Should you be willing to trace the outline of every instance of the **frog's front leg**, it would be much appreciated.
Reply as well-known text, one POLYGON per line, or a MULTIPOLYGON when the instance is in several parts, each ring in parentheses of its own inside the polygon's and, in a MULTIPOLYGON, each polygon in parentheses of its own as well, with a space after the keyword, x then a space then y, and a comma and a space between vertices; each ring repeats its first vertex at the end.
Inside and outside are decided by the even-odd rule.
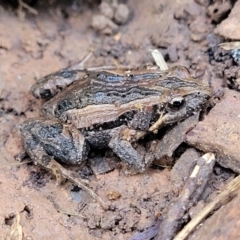
POLYGON ((71 66, 56 72, 45 76, 41 78, 31 87, 31 91, 34 97, 36 98, 40 98, 49 99, 56 95, 57 93, 62 91, 65 88, 74 82, 82 79, 87 73, 86 69, 84 69, 84 64, 92 55, 92 51, 84 57, 79 63, 73 66, 71 66))
POLYGON ((116 155, 132 167, 135 172, 143 172, 146 168, 146 166, 150 164, 151 160, 149 159, 148 158, 148 154, 143 154, 137 151, 131 144, 135 142, 141 138, 146 134, 146 131, 136 130, 131 129, 125 126, 123 126, 119 128, 114 130, 112 134, 112 137, 109 143, 109 147, 116 153, 116 155))
POLYGON ((21 133, 23 137, 24 146, 27 152, 32 160, 46 167, 52 157, 55 159, 68 164, 80 164, 86 159, 88 155, 89 149, 88 145, 84 137, 77 129, 70 125, 64 124, 56 120, 33 119, 29 119, 21 125, 21 133))
POLYGON ((57 93, 62 91, 65 88, 74 82, 78 80, 80 80, 86 75, 86 71, 76 70, 72 70, 67 68, 62 70, 61 70, 52 74, 50 74, 40 79, 31 87, 31 91, 34 97, 36 98, 40 98, 49 99, 56 95, 57 93))

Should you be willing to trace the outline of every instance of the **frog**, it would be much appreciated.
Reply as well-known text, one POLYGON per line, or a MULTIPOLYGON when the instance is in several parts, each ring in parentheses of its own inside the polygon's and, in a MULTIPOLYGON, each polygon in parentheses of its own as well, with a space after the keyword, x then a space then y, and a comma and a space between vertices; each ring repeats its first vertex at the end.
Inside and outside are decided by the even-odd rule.
POLYGON ((64 69, 43 77, 30 88, 34 97, 45 101, 41 108, 42 116, 25 120, 20 127, 24 147, 31 160, 43 166, 49 166, 53 160, 65 164, 81 165, 87 160, 92 149, 110 149, 129 167, 138 172, 143 172, 154 162, 154 154, 137 150, 136 144, 147 136, 156 134, 164 127, 180 122, 205 108, 211 95, 211 90, 209 84, 204 84, 192 76, 186 67, 178 65, 164 70, 159 69, 111 70, 64 69))

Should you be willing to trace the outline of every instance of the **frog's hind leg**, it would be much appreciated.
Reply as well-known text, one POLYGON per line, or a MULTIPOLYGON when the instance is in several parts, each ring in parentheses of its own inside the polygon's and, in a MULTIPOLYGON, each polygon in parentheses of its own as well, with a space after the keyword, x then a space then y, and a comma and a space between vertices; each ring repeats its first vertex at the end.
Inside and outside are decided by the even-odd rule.
POLYGON ((146 159, 146 155, 138 152, 132 145, 133 142, 135 142, 144 136, 146 133, 145 131, 135 130, 129 128, 125 126, 123 126, 113 131, 112 137, 109 143, 109 147, 117 154, 117 156, 127 163, 127 164, 131 166, 132 170, 136 172, 144 172, 149 161, 146 159))
POLYGON ((87 156, 88 150, 87 146, 84 146, 85 141, 83 135, 76 129, 69 125, 61 124, 60 122, 41 119, 29 119, 22 124, 21 129, 21 133, 23 137, 23 143, 27 153, 34 163, 40 165, 46 169, 51 171, 56 177, 58 183, 62 182, 62 179, 67 179, 71 181, 79 187, 84 189, 92 195, 104 208, 108 208, 108 206, 88 185, 88 181, 75 177, 70 171, 65 168, 54 159, 54 157, 64 162, 64 160, 70 160, 70 163, 80 164, 87 156))
POLYGON ((60 181, 60 176, 57 170, 51 166, 52 162, 56 157, 56 159, 69 164, 81 164, 87 157, 89 149, 83 135, 75 128, 70 125, 66 125, 61 123, 57 121, 41 119, 30 119, 21 124, 21 132, 23 139, 24 146, 30 158, 37 164, 37 163, 48 169, 52 170, 59 183, 60 181))
POLYGON ((88 154, 89 150, 88 144, 85 139, 83 135, 74 127, 72 125, 64 124, 56 120, 34 119, 30 119, 21 124, 21 131, 24 141, 25 148, 30 156, 33 155, 33 160, 36 157, 39 161, 39 156, 37 155, 39 146, 45 151, 45 155, 49 155, 54 157, 55 159, 68 164, 80 164, 87 159, 88 154))

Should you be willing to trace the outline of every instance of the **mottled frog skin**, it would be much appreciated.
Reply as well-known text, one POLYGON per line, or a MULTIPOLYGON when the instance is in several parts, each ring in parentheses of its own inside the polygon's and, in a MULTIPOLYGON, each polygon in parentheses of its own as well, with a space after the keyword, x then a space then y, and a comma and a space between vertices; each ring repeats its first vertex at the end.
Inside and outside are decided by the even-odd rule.
POLYGON ((47 99, 42 108, 43 117, 26 120, 21 127, 21 131, 25 148, 31 159, 43 165, 47 165, 52 158, 70 164, 80 164, 87 159, 91 147, 98 148, 111 148, 116 155, 140 173, 155 159, 148 160, 147 154, 142 154, 135 149, 132 144, 149 134, 157 133, 161 127, 181 121, 201 110, 205 106, 211 94, 209 86, 205 85, 191 77, 188 70, 181 66, 176 66, 164 71, 157 70, 127 71, 90 71, 65 69, 40 79, 31 89, 33 94, 37 98, 43 98, 47 99))

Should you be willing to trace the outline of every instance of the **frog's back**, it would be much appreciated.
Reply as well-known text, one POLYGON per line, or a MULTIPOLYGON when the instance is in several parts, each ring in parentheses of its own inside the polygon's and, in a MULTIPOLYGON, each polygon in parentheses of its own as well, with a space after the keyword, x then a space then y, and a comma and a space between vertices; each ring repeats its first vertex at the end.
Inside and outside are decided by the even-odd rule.
POLYGON ((43 109, 43 113, 47 118, 51 115, 58 117, 64 112, 70 109, 80 109, 90 105, 115 104, 119 105, 130 102, 137 99, 142 99, 152 95, 159 96, 163 93, 158 89, 153 89, 156 82, 159 77, 159 73, 144 73, 135 75, 133 74, 128 74, 122 75, 118 74, 114 74, 110 72, 92 72, 80 81, 76 82, 44 104, 43 109))
POLYGON ((65 90, 43 105, 43 112, 46 117, 50 115, 57 117, 60 117, 62 113, 71 109, 80 109, 92 105, 98 105, 109 104, 119 106, 139 99, 145 99, 154 96, 168 95, 168 92, 176 91, 174 90, 187 88, 187 92, 190 88, 197 89, 196 85, 198 85, 195 80, 190 77, 189 73, 181 72, 183 76, 173 71, 165 71, 163 72, 158 70, 144 71, 129 71, 121 74, 119 73, 103 71, 101 72, 90 72, 80 81, 75 82, 65 90))

